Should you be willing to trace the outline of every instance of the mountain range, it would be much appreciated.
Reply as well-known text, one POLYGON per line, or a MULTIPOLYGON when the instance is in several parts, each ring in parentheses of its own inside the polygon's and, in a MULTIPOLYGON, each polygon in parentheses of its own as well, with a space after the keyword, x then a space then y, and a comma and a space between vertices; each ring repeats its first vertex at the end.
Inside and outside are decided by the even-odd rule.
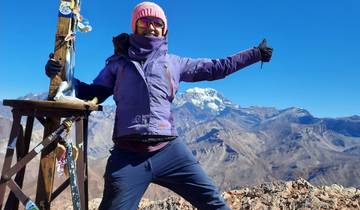
MULTIPOLYGON (((352 116, 337 118, 319 118, 310 114, 307 110, 295 107, 283 109, 278 109, 271 107, 258 107, 254 106, 245 108, 233 103, 216 90, 208 88, 192 88, 178 94, 173 103, 173 110, 179 137, 183 141, 188 145, 192 152, 222 191, 234 189, 244 186, 253 186, 268 181, 280 180, 287 181, 296 180, 302 178, 315 185, 323 185, 338 184, 348 187, 360 188, 360 170, 358 166, 360 162, 360 116, 352 116)), ((101 197, 102 187, 102 175, 112 143, 111 138, 115 113, 115 105, 106 105, 103 112, 92 112, 89 122, 89 141, 88 146, 90 183, 89 187, 90 197, 101 197)), ((11 115, 10 108, 0 105, 0 164, 1 168, 11 126, 11 115)), ((169 191, 157 186, 151 186, 144 196, 154 199, 165 198, 169 191)), ((42 126, 35 122, 32 140, 37 143, 42 137, 42 126)), ((19 99, 33 99, 40 100, 46 98, 47 93, 42 94, 30 94, 19 99)), ((29 186, 34 183, 28 182, 29 186)))

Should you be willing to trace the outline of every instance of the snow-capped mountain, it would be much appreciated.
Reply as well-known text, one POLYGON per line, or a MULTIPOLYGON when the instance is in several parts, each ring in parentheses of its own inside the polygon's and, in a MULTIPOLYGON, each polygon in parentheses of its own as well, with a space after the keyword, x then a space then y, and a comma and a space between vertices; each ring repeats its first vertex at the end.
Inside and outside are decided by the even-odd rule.
POLYGON ((19 97, 18 100, 47 100, 48 94, 47 92, 42 92, 44 93, 30 93, 22 97, 19 97))
POLYGON ((217 91, 215 89, 209 88, 200 88, 197 87, 186 90, 184 93, 178 93, 173 103, 175 108, 180 107, 187 103, 191 104, 201 110, 210 112, 219 113, 225 109, 227 107, 239 107, 239 105, 235 105, 233 104, 221 94, 217 91))

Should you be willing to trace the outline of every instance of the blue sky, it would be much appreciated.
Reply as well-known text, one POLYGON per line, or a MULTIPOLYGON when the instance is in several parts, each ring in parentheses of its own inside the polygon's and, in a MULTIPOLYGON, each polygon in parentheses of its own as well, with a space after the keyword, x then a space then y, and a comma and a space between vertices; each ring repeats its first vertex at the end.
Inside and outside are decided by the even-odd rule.
MULTIPOLYGON (((267 38, 270 45, 274 47, 273 60, 260 69, 260 64, 256 64, 221 80, 211 82, 189 83, 182 83, 180 91, 193 87, 210 87, 218 90, 231 100, 244 107, 255 106, 275 107, 281 109, 289 107, 305 108, 318 117, 337 117, 353 115, 360 115, 360 64, 359 60, 360 38, 360 0, 346 0, 342 1, 328 0, 304 1, 286 0, 271 1, 261 0, 244 1, 236 0, 210 1, 191 0, 171 1, 154 1, 161 5, 167 14, 169 26, 169 49, 171 53, 194 58, 201 57, 220 58, 257 45, 263 38, 267 38)), ((0 70, 2 74, 0 78, 0 99, 13 99, 31 92, 36 93, 47 91, 50 80, 44 75, 44 68, 49 52, 53 51, 56 29, 58 1, 10 1, 0 0, 0 70)), ((91 82, 104 65, 104 61, 113 52, 111 38, 118 33, 131 31, 130 24, 132 8, 141 1, 117 0, 89 1, 83 0, 81 13, 93 25, 93 32, 77 35, 76 67, 75 76, 85 82, 91 82)), ((106 103, 113 103, 111 99, 106 103)))

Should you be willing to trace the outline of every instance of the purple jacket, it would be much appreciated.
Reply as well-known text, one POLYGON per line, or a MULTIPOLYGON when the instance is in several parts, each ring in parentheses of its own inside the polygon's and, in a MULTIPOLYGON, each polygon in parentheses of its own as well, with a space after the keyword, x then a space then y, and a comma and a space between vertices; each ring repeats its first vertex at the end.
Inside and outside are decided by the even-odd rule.
MULTIPOLYGON (((177 132, 175 128, 174 119, 171 110, 171 104, 179 87, 180 81, 191 82, 221 79, 238 70, 261 60, 260 50, 256 48, 250 49, 222 59, 197 59, 185 58, 170 54, 168 54, 166 38, 160 44, 156 45, 151 44, 152 50, 148 52, 140 47, 140 49, 129 49, 129 56, 113 56, 109 58, 106 65, 92 83, 96 85, 104 86, 112 90, 114 100, 117 106, 114 127, 113 138, 116 139, 126 135, 136 134, 145 135, 156 135, 177 136, 177 132), (135 55, 138 54, 146 54, 146 62, 135 55)), ((133 40, 132 45, 137 45, 133 40)))

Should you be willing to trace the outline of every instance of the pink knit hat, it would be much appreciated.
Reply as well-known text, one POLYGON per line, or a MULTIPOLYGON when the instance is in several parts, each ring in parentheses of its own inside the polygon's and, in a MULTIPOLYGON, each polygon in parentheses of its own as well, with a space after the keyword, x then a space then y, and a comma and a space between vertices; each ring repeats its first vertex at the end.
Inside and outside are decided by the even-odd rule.
POLYGON ((134 34, 136 30, 136 23, 139 18, 149 16, 160 18, 164 23, 164 34, 168 33, 167 32, 167 20, 164 12, 160 6, 152 2, 143 2, 139 4, 134 8, 132 16, 132 30, 134 34))

